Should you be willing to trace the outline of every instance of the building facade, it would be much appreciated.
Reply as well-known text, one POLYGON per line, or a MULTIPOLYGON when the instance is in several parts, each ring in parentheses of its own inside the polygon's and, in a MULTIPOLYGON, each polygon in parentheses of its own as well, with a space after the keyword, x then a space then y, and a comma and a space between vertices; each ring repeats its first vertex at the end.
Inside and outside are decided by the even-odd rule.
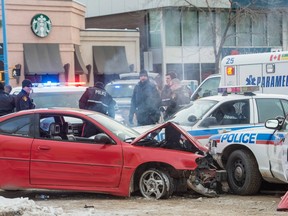
MULTIPOLYGON (((140 37, 141 67, 163 74, 171 70, 176 71, 181 79, 194 79, 200 82, 209 75, 217 72, 215 50, 219 52, 220 59, 227 55, 234 54, 265 52, 281 50, 287 50, 288 40, 287 4, 282 5, 266 5, 260 8, 255 6, 254 11, 248 10, 240 16, 235 19, 229 28, 226 37, 225 42, 221 47, 221 40, 229 19, 229 12, 230 6, 228 0, 210 1, 208 5, 205 1, 192 0, 188 1, 135 0, 124 0, 120 1, 104 0, 93 1, 85 0, 81 0, 87 7, 86 20, 85 24, 87 28, 97 27, 100 28, 124 28, 139 29, 140 37)), ((241 3, 245 1, 237 1, 241 3)))
MULTIPOLYGON (((138 70, 140 66, 139 55, 139 32, 135 30, 119 30, 85 29, 85 17, 86 7, 81 3, 71 0, 5 0, 7 51, 7 55, 9 82, 12 86, 20 85, 23 79, 28 78, 35 82, 58 81, 58 82, 75 81, 83 81, 92 86, 95 78, 104 73, 120 73, 129 72, 129 64, 134 65, 134 70, 138 70), (118 53, 122 55, 121 62, 110 62, 114 67, 107 65, 107 58, 111 60, 118 53), (12 73, 12 69, 16 67, 20 69, 20 76, 16 76, 12 73), (102 50, 110 52, 103 55, 102 50), (115 69, 115 63, 119 66, 115 69), (113 72, 112 69, 117 70, 113 72)), ((2 58, 0 62, 1 71, 3 74, 3 55, 0 55, 2 58)), ((0 41, 3 41, 3 25, 1 29, 0 41)))

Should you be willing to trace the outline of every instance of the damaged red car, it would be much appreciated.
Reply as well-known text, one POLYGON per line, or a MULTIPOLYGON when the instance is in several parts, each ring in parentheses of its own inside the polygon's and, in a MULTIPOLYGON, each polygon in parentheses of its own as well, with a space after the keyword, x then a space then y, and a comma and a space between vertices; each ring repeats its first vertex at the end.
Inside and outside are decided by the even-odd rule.
POLYGON ((217 185, 217 172, 213 165, 213 160, 207 153, 207 149, 200 145, 198 141, 174 123, 168 122, 158 126, 142 135, 130 128, 123 125, 104 115, 90 111, 66 108, 48 108, 22 111, 0 117, 0 170, 2 174, 0 180, 0 188, 4 190, 12 190, 33 188, 34 189, 43 189, 85 191, 110 194, 120 196, 129 196, 134 192, 140 191, 144 197, 157 199, 168 198, 175 192, 193 190, 206 196, 215 196, 217 185))

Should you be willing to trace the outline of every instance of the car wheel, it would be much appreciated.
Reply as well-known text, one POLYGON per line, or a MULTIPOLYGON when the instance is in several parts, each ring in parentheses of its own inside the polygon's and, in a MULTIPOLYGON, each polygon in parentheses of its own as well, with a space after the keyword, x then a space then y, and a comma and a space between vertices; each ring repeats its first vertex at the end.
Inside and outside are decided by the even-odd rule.
POLYGON ((228 183, 233 193, 241 195, 249 195, 254 194, 258 192, 261 186, 262 178, 258 168, 258 165, 253 155, 249 151, 243 150, 237 150, 232 152, 228 159, 226 168, 228 177, 228 183))
POLYGON ((162 171, 155 169, 149 169, 142 174, 140 178, 139 185, 140 191, 143 196, 150 199, 165 199, 169 198, 172 194, 174 190, 174 187, 173 180, 167 172, 162 171))

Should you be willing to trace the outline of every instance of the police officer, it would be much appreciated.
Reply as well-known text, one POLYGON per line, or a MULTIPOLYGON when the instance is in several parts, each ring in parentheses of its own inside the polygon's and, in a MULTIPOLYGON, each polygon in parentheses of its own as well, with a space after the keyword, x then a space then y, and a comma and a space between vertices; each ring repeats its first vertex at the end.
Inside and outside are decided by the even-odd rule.
POLYGON ((29 96, 32 89, 32 82, 28 79, 24 79, 22 82, 22 89, 16 97, 15 99, 16 107, 16 111, 26 110, 30 109, 34 109, 35 108, 35 104, 34 104, 32 99, 29 96))
POLYGON ((14 98, 12 95, 10 95, 4 91, 4 86, 2 82, 0 82, 0 116, 1 116, 14 112, 15 105, 14 98))
POLYGON ((116 103, 113 99, 111 95, 105 90, 104 85, 102 82, 96 82, 94 86, 95 87, 90 87, 86 89, 86 90, 81 97, 79 101, 79 108, 82 109, 92 110, 98 112, 105 114, 113 118, 115 117, 115 107, 116 103))

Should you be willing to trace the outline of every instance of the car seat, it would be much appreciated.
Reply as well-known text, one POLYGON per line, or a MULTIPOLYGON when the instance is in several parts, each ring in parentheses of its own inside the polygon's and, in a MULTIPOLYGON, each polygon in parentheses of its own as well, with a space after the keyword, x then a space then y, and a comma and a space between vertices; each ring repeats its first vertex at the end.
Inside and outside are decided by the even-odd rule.
POLYGON ((49 134, 51 139, 60 140, 62 140, 62 137, 60 136, 61 130, 60 124, 53 122, 55 123, 51 123, 49 127, 49 134))
POLYGON ((222 108, 224 115, 223 119, 221 124, 223 125, 238 124, 239 122, 238 116, 236 112, 235 107, 232 105, 224 105, 222 108))
POLYGON ((64 122, 63 127, 62 134, 61 134, 63 139, 65 139, 70 141, 74 141, 77 139, 74 136, 73 132, 73 128, 71 124, 67 122, 64 122))

